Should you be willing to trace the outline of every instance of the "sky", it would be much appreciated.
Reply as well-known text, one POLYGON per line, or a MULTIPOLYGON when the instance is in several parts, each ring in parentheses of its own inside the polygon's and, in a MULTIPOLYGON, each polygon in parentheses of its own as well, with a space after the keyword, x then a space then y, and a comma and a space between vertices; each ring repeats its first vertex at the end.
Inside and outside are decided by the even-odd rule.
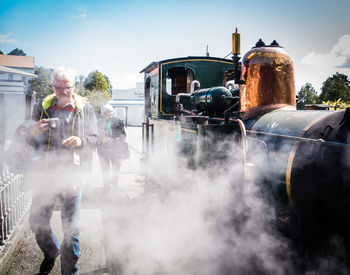
POLYGON ((50 68, 63 66, 75 69, 79 75, 87 76, 91 71, 98 70, 109 77, 114 88, 119 89, 135 87, 135 83, 144 79, 139 72, 151 62, 176 57, 205 55, 208 44, 210 56, 224 57, 231 52, 231 38, 236 26, 241 34, 241 51, 243 56, 261 38, 267 45, 275 40, 288 51, 294 61, 295 81, 297 91, 308 82, 319 92, 323 82, 337 72, 346 74, 350 77, 350 0, 295 0, 291 1, 279 0, 248 0, 244 1, 228 0, 178 0, 174 1, 160 0, 98 0, 75 1, 71 0, 53 1, 33 0, 1 0, 0 11, 0 49, 6 54, 16 48, 20 48, 29 56, 35 56, 35 65, 50 68))

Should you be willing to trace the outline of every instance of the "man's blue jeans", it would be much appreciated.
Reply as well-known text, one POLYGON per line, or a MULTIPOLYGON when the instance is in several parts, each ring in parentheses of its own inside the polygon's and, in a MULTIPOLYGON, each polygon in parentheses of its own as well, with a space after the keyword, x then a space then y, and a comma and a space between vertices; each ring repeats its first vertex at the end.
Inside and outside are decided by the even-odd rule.
POLYGON ((77 263, 79 256, 79 228, 80 210, 82 191, 75 191, 74 194, 70 194, 66 193, 51 195, 34 194, 29 219, 30 226, 36 237, 38 245, 43 252, 45 256, 52 259, 57 257, 61 252, 61 273, 64 275, 71 275, 77 273, 77 263), (63 241, 61 247, 54 233, 51 228, 50 222, 56 201, 61 205, 61 216, 63 236, 63 241))

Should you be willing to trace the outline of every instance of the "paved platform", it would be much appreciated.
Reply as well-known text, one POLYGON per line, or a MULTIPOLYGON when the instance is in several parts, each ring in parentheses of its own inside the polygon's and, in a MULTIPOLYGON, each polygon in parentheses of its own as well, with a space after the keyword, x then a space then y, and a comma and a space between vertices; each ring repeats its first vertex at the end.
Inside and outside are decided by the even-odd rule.
MULTIPOLYGON (((105 272, 106 262, 103 241, 102 220, 101 209, 96 209, 81 209, 81 255, 78 263, 79 269, 79 274, 108 274, 105 272)), ((43 257, 42 253, 36 243, 34 234, 29 230, 28 223, 28 214, 23 220, 22 227, 20 228, 21 234, 9 242, 7 246, 14 246, 9 250, 8 247, 1 252, 0 257, 0 274, 18 275, 29 274, 37 274, 43 257), (6 251, 9 251, 5 257, 6 251)), ((120 174, 119 184, 125 191, 128 197, 132 199, 143 193, 143 179, 140 175, 141 127, 127 127, 127 139, 130 149, 130 158, 122 162, 120 174)), ((92 177, 90 183, 94 187, 102 187, 102 176, 97 154, 94 153, 92 177)), ((55 211, 51 221, 53 229, 60 241, 62 240, 61 224, 59 211, 55 211)), ((61 274, 60 269, 60 261, 58 256, 54 269, 50 274, 61 274)))

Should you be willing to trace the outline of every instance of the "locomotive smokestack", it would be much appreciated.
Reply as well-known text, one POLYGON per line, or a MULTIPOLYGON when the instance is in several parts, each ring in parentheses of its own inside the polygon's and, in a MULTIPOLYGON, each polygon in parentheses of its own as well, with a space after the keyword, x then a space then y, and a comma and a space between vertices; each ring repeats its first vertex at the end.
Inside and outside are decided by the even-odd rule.
POLYGON ((270 105, 276 105, 276 109, 283 106, 288 106, 295 109, 296 105, 293 62, 286 50, 279 46, 279 44, 274 40, 272 44, 266 47, 264 43, 257 43, 255 47, 246 53, 243 59, 242 77, 246 84, 241 87, 240 101, 241 111, 246 111, 263 106, 270 105))

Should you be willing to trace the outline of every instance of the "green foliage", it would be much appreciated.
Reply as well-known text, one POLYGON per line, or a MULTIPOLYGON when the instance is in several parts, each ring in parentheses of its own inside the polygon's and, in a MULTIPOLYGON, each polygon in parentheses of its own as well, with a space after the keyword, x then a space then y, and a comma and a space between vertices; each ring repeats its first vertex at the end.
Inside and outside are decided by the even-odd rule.
POLYGON ((97 70, 90 73, 84 82, 84 87, 88 90, 94 92, 94 91, 98 91, 106 94, 107 96, 108 84, 104 76, 101 72, 98 72, 97 70))
POLYGON ((25 56, 27 55, 23 52, 23 50, 17 48, 8 53, 8 55, 25 56))
POLYGON ((306 109, 305 105, 308 104, 315 104, 319 103, 319 99, 317 93, 313 87, 310 83, 307 83, 303 86, 302 86, 298 93, 297 108, 298 109, 302 110, 306 109))
POLYGON ((1 51, 3 50, 0 50, 0 54, 5 54, 1 51))
POLYGON ((324 101, 338 101, 336 100, 341 99, 346 103, 350 103, 350 82, 347 75, 339 73, 337 73, 325 80, 321 89, 320 99, 324 101))
POLYGON ((107 83, 110 83, 108 77, 104 76, 101 72, 96 71, 91 72, 86 79, 85 78, 84 85, 85 91, 82 91, 82 95, 88 98, 90 103, 92 104, 96 111, 100 111, 102 105, 103 105, 108 101, 111 99, 111 94, 108 93, 108 88, 112 86, 107 83))
POLYGON ((327 102, 323 101, 322 103, 326 105, 328 105, 330 111, 331 110, 343 110, 347 108, 348 107, 350 107, 350 104, 346 103, 340 98, 338 100, 334 101, 325 101, 327 102))
POLYGON ((102 106, 108 102, 110 99, 111 101, 111 95, 107 94, 106 92, 98 91, 92 91, 86 90, 85 98, 86 96, 89 100, 89 101, 94 108, 96 112, 100 113, 101 109, 101 105, 102 106))
POLYGON ((43 67, 35 67, 34 73, 39 76, 37 77, 39 78, 34 78, 30 80, 29 79, 30 90, 34 92, 35 90, 36 94, 36 99, 39 101, 48 95, 53 93, 53 91, 50 78, 51 70, 47 69, 43 67))
POLYGON ((107 92, 109 95, 112 95, 113 86, 112 85, 110 81, 110 80, 107 75, 104 75, 105 78, 107 82, 108 87, 107 92))
POLYGON ((88 89, 87 91, 84 87, 84 76, 82 75, 78 75, 76 76, 75 89, 75 93, 76 93, 84 97, 87 95, 88 89))

